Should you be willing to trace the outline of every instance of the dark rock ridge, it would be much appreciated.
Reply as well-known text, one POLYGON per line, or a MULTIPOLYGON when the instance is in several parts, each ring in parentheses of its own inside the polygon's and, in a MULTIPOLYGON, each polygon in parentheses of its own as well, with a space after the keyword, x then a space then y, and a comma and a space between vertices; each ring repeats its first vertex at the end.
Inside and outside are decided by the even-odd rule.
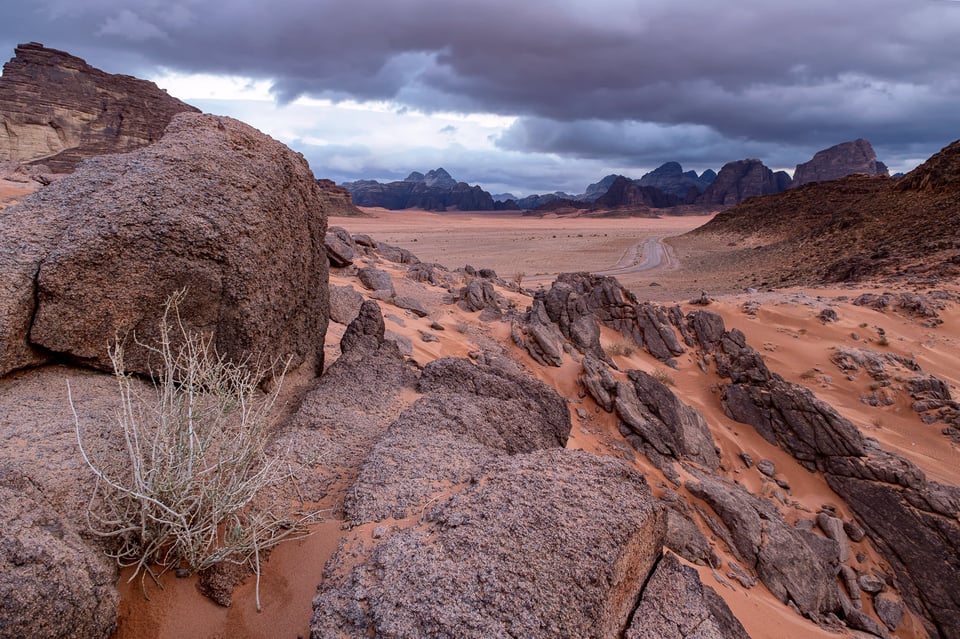
POLYGON ((197 109, 170 96, 151 82, 124 75, 109 74, 90 66, 80 58, 36 43, 20 44, 15 50, 16 56, 5 64, 0 79, 0 161, 41 162, 55 172, 70 172, 85 157, 129 151, 158 141, 175 114, 197 109))
POLYGON ((790 183, 790 176, 782 171, 775 173, 768 168, 758 159, 748 159, 726 163, 713 181, 696 201, 704 205, 729 207, 736 205, 752 197, 780 193, 787 189, 790 183))
POLYGON ((381 183, 374 180, 364 180, 343 183, 342 187, 349 191, 355 205, 366 207, 380 207, 392 210, 400 210, 414 208, 432 211, 441 211, 450 209, 488 211, 501 209, 507 206, 503 203, 497 203, 490 194, 478 186, 472 186, 463 182, 456 182, 444 169, 440 168, 424 174, 414 172, 404 180, 386 183, 381 183))
POLYGON ((906 277, 957 278, 960 273, 960 141, 955 141, 898 181, 880 176, 853 175, 827 182, 813 184, 768 197, 753 199, 718 215, 708 223, 687 235, 701 241, 714 238, 722 247, 741 238, 755 238, 749 249, 731 249, 723 259, 742 263, 756 274, 757 280, 786 286, 822 282, 855 281, 879 275, 899 274, 906 277), (757 247, 756 238, 761 238, 764 243, 757 247))
POLYGON ((810 161, 797 165, 790 188, 794 188, 809 183, 833 180, 853 174, 879 175, 888 176, 887 167, 878 160, 870 142, 862 138, 852 141, 841 143, 816 153, 810 161))
POLYGON ((125 361, 128 371, 150 374, 150 352, 136 343, 157 344, 159 319, 166 299, 176 290, 188 289, 179 313, 186 329, 210 334, 218 353, 236 362, 253 355, 271 363, 291 357, 293 367, 308 359, 322 365, 323 339, 327 324, 327 257, 324 248, 326 217, 317 183, 303 157, 253 128, 229 118, 185 113, 175 116, 161 141, 133 152, 91 158, 70 174, 5 211, 0 221, 0 375, 60 356, 112 371, 107 346, 115 336, 127 340, 125 361))
POLYGON ((611 185, 605 194, 595 200, 597 206, 609 208, 630 207, 667 208, 686 202, 685 200, 673 194, 665 192, 658 187, 646 186, 622 176, 618 176, 611 185))
POLYGON ((640 186, 647 186, 656 188, 663 192, 677 197, 680 201, 691 202, 708 188, 711 183, 716 179, 717 174, 711 170, 707 170, 699 177, 695 171, 683 172, 681 164, 674 162, 667 162, 653 171, 642 176, 638 181, 640 186))

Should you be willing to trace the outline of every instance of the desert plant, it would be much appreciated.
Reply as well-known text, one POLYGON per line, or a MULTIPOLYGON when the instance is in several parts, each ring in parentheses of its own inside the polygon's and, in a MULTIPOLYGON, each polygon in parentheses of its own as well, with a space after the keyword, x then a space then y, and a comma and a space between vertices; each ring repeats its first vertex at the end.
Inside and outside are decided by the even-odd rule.
POLYGON ((651 374, 653 378, 662 384, 666 386, 675 386, 675 381, 672 375, 665 370, 659 368, 654 370, 651 374))
POLYGON ((283 381, 283 371, 275 379, 271 393, 261 393, 256 386, 269 370, 258 365, 233 363, 216 354, 211 337, 187 332, 177 309, 185 294, 183 290, 168 299, 160 324, 160 345, 144 346, 158 360, 152 391, 145 391, 124 368, 124 348, 118 339, 109 351, 119 389, 121 407, 117 417, 122 442, 119 454, 95 454, 86 441, 68 384, 68 391, 80 452, 97 480, 86 515, 93 533, 112 542, 110 553, 121 566, 134 566, 133 576, 149 574, 155 578, 168 569, 199 571, 221 562, 249 565, 259 577, 260 554, 286 538, 305 532, 304 524, 319 519, 319 513, 278 516, 256 504, 260 492, 290 479, 277 458, 269 458, 265 451, 272 422, 270 415, 283 381))
POLYGON ((630 342, 623 340, 621 340, 607 346, 605 350, 609 355, 616 356, 631 356, 636 350, 635 346, 630 342))
POLYGON ((522 290, 522 284, 523 280, 526 276, 526 273, 522 271, 516 271, 513 276, 514 283, 515 283, 518 290, 522 290))
POLYGON ((808 369, 800 374, 800 379, 805 380, 811 380, 816 378, 817 372, 815 369, 808 369))

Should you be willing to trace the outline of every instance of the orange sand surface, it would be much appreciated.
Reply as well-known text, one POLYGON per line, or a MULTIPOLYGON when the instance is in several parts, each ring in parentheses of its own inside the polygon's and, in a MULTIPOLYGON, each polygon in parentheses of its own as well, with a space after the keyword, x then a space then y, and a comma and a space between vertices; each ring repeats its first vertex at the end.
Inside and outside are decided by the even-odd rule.
MULTIPOLYGON (((960 381, 960 327, 954 305, 942 314, 943 325, 927 329, 917 319, 851 305, 859 289, 808 289, 723 296, 706 307, 722 315, 728 327, 744 330, 749 344, 762 353, 769 367, 790 381, 802 383, 888 449, 912 460, 934 480, 960 484, 960 450, 940 433, 940 425, 925 426, 903 396, 892 406, 876 408, 859 401, 872 382, 862 370, 851 380, 829 361, 830 354, 842 345, 914 356, 927 373, 936 375, 956 388, 960 381), (839 314, 840 322, 825 324, 815 316, 828 305, 839 314), (754 318, 743 311, 745 301, 760 304, 754 318), (890 344, 878 344, 878 328, 884 328, 890 344)), ((702 224, 706 218, 618 219, 523 218, 519 215, 374 211, 376 218, 332 218, 330 224, 410 249, 424 261, 436 261, 453 268, 469 262, 476 267, 493 267, 507 280, 513 273, 550 274, 567 270, 602 270, 623 262, 631 247, 702 224)), ((147 583, 148 602, 144 600, 138 583, 124 585, 120 624, 116 637, 160 638, 175 637, 295 637, 308 635, 310 603, 326 562, 346 533, 335 519, 317 525, 311 538, 280 545, 264 565, 261 586, 263 612, 256 613, 252 577, 235 592, 233 607, 222 609, 199 595, 192 580, 164 575, 162 591, 147 583)), ((664 475, 628 445, 618 432, 616 419, 583 395, 577 379, 581 366, 568 356, 560 368, 541 367, 511 343, 509 323, 479 321, 477 315, 442 302, 446 292, 430 285, 416 285, 404 277, 406 267, 383 261, 377 267, 390 271, 399 294, 416 296, 431 310, 430 318, 421 318, 380 301, 387 330, 411 340, 414 360, 421 364, 445 355, 465 356, 494 341, 532 374, 553 386, 569 401, 573 426, 568 446, 627 459, 646 475, 655 494, 662 494, 668 485, 664 475), (445 327, 431 343, 420 338, 435 320, 445 327)), ((716 372, 703 373, 689 354, 677 358, 678 370, 671 369, 639 350, 614 358, 621 369, 664 370, 681 399, 703 412, 721 452, 721 474, 755 493, 773 497, 788 521, 813 518, 824 503, 835 506, 840 517, 852 516, 820 475, 808 472, 788 454, 762 439, 753 428, 728 420, 720 405, 716 372), (775 462, 778 477, 790 482, 786 492, 739 460, 740 451, 775 462)), ((704 583, 715 587, 754 638, 852 636, 825 631, 778 602, 762 584, 746 589, 726 575, 732 556, 716 543, 724 562, 719 571, 697 566, 704 583)), ((889 568, 865 539, 851 548, 864 554, 860 569, 882 571, 889 568)), ((335 360, 344 326, 331 323, 327 336, 327 361, 335 360)), ((908 612, 897 632, 897 637, 924 637, 919 622, 908 612)), ((330 283, 364 290, 353 277, 334 273, 330 283)), ((503 290, 499 291, 522 311, 530 297, 503 290)), ((604 327, 600 338, 605 346, 624 342, 620 335, 604 327)), ((656 294, 682 301, 681 289, 657 286, 656 294)), ((659 278, 674 266, 668 263, 640 276, 659 278)), ((653 289, 642 282, 633 286, 641 300, 653 289)), ((681 469, 683 480, 693 479, 681 469)))

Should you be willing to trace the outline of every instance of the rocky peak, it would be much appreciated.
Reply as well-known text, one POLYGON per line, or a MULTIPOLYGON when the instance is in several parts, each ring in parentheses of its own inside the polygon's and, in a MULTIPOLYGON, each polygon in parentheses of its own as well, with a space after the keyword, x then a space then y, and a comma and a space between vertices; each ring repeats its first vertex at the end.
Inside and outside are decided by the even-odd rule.
POLYGON ((403 180, 406 182, 424 182, 425 178, 424 174, 417 171, 413 171, 403 180))
POLYGON ((599 182, 588 185, 583 196, 584 200, 594 201, 606 193, 617 178, 622 176, 614 174, 610 174, 601 179, 599 182))
POLYGON ((776 175, 758 159, 747 159, 726 163, 714 181, 704 192, 699 200, 704 205, 733 206, 751 197, 782 192, 785 188, 787 174, 776 175))
POLYGON ((695 171, 684 172, 680 163, 676 162, 667 162, 653 171, 642 176, 638 182, 640 186, 653 187, 686 201, 691 201, 706 190, 710 183, 699 178, 695 171))
POLYGON ((4 65, 0 83, 0 161, 42 162, 56 172, 71 172, 83 158, 133 150, 159 140, 175 113, 199 110, 172 97, 151 82, 127 76, 106 73, 89 65, 79 57, 33 42, 17 46, 14 58, 4 65))
POLYGON ((431 187, 447 189, 452 189, 457 186, 457 182, 444 168, 439 168, 429 171, 424 177, 424 181, 428 187, 431 187))
POLYGON ((853 141, 845 142, 817 152, 810 161, 797 165, 791 187, 796 187, 807 183, 833 180, 853 174, 882 175, 888 175, 887 167, 878 160, 870 142, 864 139, 858 139, 853 141))

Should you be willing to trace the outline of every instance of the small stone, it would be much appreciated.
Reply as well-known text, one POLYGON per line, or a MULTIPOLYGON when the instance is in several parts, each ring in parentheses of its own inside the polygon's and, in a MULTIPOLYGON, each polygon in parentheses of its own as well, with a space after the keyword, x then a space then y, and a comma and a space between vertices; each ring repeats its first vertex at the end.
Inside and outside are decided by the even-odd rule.
POLYGON ((445 327, 437 321, 433 321, 430 326, 430 328, 434 330, 441 331, 445 330, 445 327))
POLYGON ((843 527, 845 532, 852 542, 859 542, 864 538, 865 532, 862 527, 858 525, 854 520, 844 521, 843 527))
POLYGON ((383 537, 386 533, 386 528, 383 526, 379 526, 373 529, 371 537, 374 539, 379 539, 383 537))
POLYGON ((858 578, 858 582, 862 590, 873 594, 881 592, 885 583, 883 579, 871 574, 861 574, 858 578))
POLYGON ((191 571, 187 568, 178 568, 174 571, 177 578, 187 578, 191 576, 191 571))
POLYGON ((739 452, 739 456, 747 468, 751 468, 753 465, 753 459, 748 453, 744 452, 739 452))
POLYGON ((772 461, 765 459, 761 459, 757 464, 757 468, 762 474, 772 478, 775 474, 775 466, 772 461))
POLYGON ((577 408, 577 414, 580 419, 584 419, 587 418, 588 414, 586 410, 585 409, 581 407, 582 408, 577 408))

